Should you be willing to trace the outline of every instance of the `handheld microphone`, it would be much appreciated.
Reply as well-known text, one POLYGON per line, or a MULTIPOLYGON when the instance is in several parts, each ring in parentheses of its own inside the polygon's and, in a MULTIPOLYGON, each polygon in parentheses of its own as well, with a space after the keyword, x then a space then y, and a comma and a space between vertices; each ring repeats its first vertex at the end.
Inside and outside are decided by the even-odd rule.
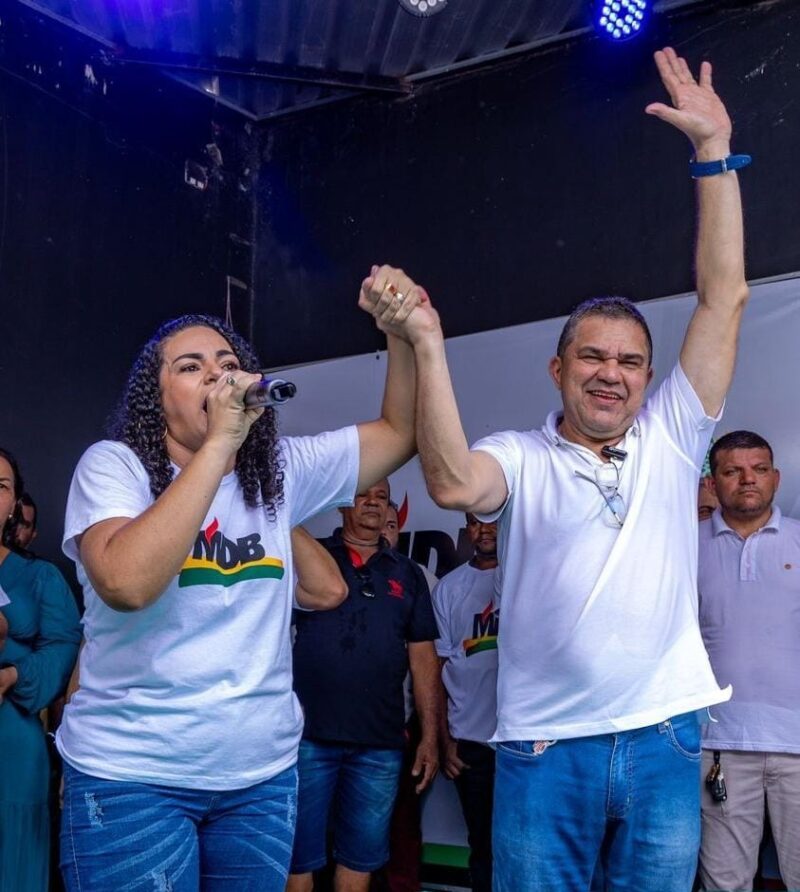
POLYGON ((265 378, 259 382, 255 382, 248 387, 244 395, 244 404, 246 408, 259 408, 283 403, 296 395, 297 389, 294 383, 278 378, 265 378))

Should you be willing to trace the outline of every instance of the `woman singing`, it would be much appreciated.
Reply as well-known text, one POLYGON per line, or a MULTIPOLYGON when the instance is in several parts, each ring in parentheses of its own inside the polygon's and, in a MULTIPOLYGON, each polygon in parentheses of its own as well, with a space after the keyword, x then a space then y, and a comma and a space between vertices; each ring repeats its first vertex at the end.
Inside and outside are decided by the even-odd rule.
MULTIPOLYGON (((303 716, 292 690, 290 628, 294 580, 290 530, 318 512, 351 503, 355 493, 393 471, 413 454, 413 359, 409 346, 390 336, 388 374, 380 419, 312 437, 278 439, 274 409, 246 409, 243 398, 248 386, 260 380, 258 360, 248 344, 218 320, 204 316, 186 316, 163 325, 136 358, 109 439, 89 447, 75 471, 68 501, 64 549, 75 560, 86 603, 79 689, 67 707, 57 742, 66 764, 61 863, 68 890, 206 892, 283 890, 292 848, 296 795, 296 758, 303 716)), ((398 270, 374 267, 361 290, 382 295, 405 317, 422 298, 417 287, 398 270)))

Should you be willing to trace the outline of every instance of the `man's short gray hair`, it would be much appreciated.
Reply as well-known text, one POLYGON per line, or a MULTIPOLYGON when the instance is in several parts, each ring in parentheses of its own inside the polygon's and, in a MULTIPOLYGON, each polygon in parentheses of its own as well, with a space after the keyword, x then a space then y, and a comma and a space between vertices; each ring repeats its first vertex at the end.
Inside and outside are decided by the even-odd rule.
POLYGON ((624 319, 629 320, 639 325, 645 335, 648 349, 648 366, 652 366, 653 348, 652 337, 646 321, 633 302, 626 298, 617 296, 608 296, 587 299, 577 306, 567 320, 560 335, 556 351, 559 358, 563 359, 566 349, 574 339, 578 324, 587 317, 596 316, 613 319, 624 319))

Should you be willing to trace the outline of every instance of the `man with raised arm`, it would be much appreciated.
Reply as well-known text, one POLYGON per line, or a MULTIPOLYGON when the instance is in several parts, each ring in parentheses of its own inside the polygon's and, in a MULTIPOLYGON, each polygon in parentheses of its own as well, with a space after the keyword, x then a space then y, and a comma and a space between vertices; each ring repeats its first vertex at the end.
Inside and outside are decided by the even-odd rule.
POLYGON ((438 316, 420 287, 401 292, 362 290, 361 300, 386 328, 411 342, 417 363, 417 441, 429 489, 437 504, 498 521, 503 613, 499 650, 497 754, 494 824, 494 888, 499 892, 588 890, 594 873, 607 888, 686 892, 692 887, 699 841, 699 731, 695 711, 730 697, 715 681, 697 623, 697 489, 699 473, 732 376, 739 327, 748 292, 744 274, 741 208, 736 169, 750 159, 730 154, 731 120, 712 87, 710 64, 703 62, 697 82, 685 61, 669 48, 655 54, 657 67, 673 104, 650 104, 646 111, 682 130, 693 144, 699 215, 696 261, 698 301, 675 368, 645 403, 644 394, 652 376, 652 344, 645 320, 631 302, 616 297, 585 302, 569 318, 548 368, 564 404, 539 431, 498 433, 468 448, 452 391, 438 316))

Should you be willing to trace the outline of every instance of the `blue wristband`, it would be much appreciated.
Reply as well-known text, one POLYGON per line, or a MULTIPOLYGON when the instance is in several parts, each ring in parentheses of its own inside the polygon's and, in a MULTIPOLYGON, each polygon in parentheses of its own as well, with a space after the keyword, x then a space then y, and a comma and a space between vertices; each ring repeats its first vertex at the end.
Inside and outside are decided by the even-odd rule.
POLYGON ((752 160, 752 156, 745 154, 738 154, 736 155, 730 155, 726 158, 714 161, 704 162, 697 162, 693 156, 689 163, 690 175, 696 179, 702 177, 712 176, 743 168, 749 165, 752 160))

